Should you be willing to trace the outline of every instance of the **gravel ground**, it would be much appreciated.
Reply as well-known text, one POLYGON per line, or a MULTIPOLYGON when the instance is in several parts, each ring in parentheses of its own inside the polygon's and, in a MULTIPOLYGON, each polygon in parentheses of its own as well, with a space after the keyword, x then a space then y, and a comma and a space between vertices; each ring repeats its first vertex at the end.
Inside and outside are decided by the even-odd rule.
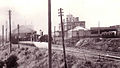
MULTIPOLYGON (((20 68, 47 68, 48 66, 48 53, 47 49, 34 47, 30 46, 28 46, 20 45, 20 48, 17 47, 17 45, 13 45, 12 50, 12 51, 9 55, 9 46, 5 45, 7 46, 0 46, 0 59, 1 61, 5 61, 8 57, 12 55, 16 55, 18 58, 17 62, 19 66, 17 67, 20 68)), ((77 48, 73 48, 71 46, 71 48, 69 47, 66 55, 67 59, 67 62, 68 68, 120 68, 119 64, 120 64, 119 62, 106 60, 102 58, 97 59, 93 57, 89 59, 88 56, 91 56, 87 54, 82 54, 78 52, 82 51, 77 48), (73 51, 68 51, 71 50, 73 51), (94 59, 96 60, 91 60, 94 59), (74 51, 76 52, 73 52, 74 51)), ((52 52, 52 67, 55 68, 64 68, 63 55, 61 50, 59 50, 53 49, 52 52)))

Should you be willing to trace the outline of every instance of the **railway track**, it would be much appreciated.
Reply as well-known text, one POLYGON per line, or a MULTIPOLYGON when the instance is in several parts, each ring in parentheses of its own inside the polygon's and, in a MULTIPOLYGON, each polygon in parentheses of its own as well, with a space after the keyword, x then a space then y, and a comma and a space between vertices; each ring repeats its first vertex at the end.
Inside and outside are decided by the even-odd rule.
MULTIPOLYGON (((93 53, 89 51, 88 52, 84 51, 76 51, 70 50, 66 50, 66 51, 71 53, 72 52, 78 54, 80 54, 87 57, 92 58, 93 58, 93 57, 97 59, 100 58, 112 61, 116 61, 120 62, 120 57, 118 56, 111 55, 107 54, 97 53, 93 53)), ((81 55, 79 55, 79 56, 80 56, 81 55)))
MULTIPOLYGON (((79 56, 77 57, 85 55, 87 57, 94 57, 99 58, 100 57, 108 60, 115 61, 120 61, 120 57, 119 56, 115 56, 104 53, 95 52, 97 53, 95 53, 91 51, 83 49, 77 49, 70 47, 66 47, 66 52, 69 53, 77 55, 76 54, 79 56)), ((44 43, 44 46, 42 46, 42 43, 38 42, 32 42, 26 41, 28 42, 20 42, 20 44, 24 44, 31 45, 35 46, 39 48, 46 48, 47 50, 48 46, 47 48, 47 43, 44 43)), ((57 50, 61 50, 59 51, 63 50, 63 48, 59 46, 58 47, 54 47, 53 45, 52 49, 57 50)))

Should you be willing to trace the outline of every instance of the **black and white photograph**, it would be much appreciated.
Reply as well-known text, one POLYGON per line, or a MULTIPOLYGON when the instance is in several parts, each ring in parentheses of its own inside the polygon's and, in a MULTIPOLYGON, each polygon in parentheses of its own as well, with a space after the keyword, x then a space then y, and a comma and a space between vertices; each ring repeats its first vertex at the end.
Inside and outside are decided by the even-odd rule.
POLYGON ((120 0, 0 0, 0 68, 120 68, 120 0))

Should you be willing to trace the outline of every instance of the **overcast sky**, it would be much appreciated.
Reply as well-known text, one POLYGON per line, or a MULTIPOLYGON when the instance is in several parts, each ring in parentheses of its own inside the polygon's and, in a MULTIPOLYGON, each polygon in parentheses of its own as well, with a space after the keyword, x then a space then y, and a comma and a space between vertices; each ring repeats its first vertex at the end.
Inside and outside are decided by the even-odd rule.
MULTIPOLYGON (((80 20, 85 21, 86 21, 86 28, 89 28, 94 26, 98 26, 98 21, 100 21, 100 26, 107 26, 116 25, 120 25, 120 0, 51 0, 52 2, 52 29, 54 26, 58 26, 60 19, 58 16, 58 10, 59 8, 63 8, 64 14, 64 19, 67 14, 73 14, 73 16, 78 17, 80 17, 80 20)), ((0 28, 3 28, 1 27, 3 24, 4 26, 7 19, 8 21, 8 10, 11 9, 12 11, 12 26, 14 26, 14 27, 19 23, 21 26, 22 24, 29 25, 34 25, 34 28, 38 30, 42 29, 46 34, 47 32, 48 22, 47 20, 48 16, 47 12, 48 14, 47 8, 48 10, 47 3, 48 5, 47 1, 49 0, 0 0, 0 25, 1 23, 0 28)), ((0 31, 1 33, 1 29, 0 31)))

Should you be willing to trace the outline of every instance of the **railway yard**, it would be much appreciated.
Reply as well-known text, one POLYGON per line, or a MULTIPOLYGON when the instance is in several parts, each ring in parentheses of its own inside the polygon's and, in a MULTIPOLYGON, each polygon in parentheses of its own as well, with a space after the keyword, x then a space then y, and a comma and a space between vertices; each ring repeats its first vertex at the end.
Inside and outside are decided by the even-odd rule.
MULTIPOLYGON (((91 38, 87 38, 85 39, 80 39, 76 44, 76 45, 68 47, 67 45, 66 48, 66 52, 67 62, 68 68, 120 68, 120 60, 119 42, 120 39, 116 38, 98 39, 91 38)), ((26 43, 22 42, 21 41, 20 48, 18 48, 18 44, 12 44, 12 51, 10 55, 9 52, 9 46, 7 44, 4 46, 0 46, 0 59, 1 61, 5 61, 8 57, 12 55, 16 55, 18 58, 17 62, 18 64, 18 68, 47 68, 48 66, 48 56, 47 43, 43 42, 30 42, 26 43)), ((52 44, 52 67, 55 68, 62 68, 64 67, 63 56, 63 50, 62 45, 60 45, 52 44)))

